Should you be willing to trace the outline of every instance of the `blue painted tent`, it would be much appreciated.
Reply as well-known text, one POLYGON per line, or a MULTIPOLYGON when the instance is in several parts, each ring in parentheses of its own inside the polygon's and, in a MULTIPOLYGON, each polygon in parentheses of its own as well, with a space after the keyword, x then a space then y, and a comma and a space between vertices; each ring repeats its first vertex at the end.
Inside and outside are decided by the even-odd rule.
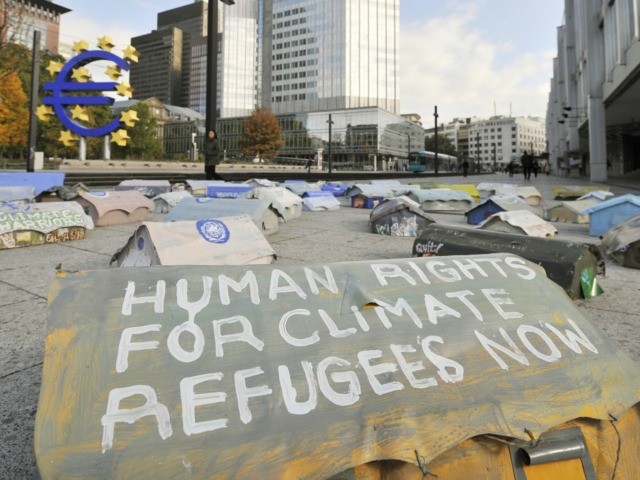
POLYGON ((628 194, 622 196, 613 198, 585 209, 580 212, 581 215, 589 214, 589 236, 599 236, 604 234, 607 230, 624 221, 635 216, 640 215, 640 196, 628 194))
POLYGON ((477 225, 481 223, 493 214, 505 211, 526 210, 532 211, 531 210, 527 203, 518 197, 515 198, 518 198, 511 201, 506 199, 490 198, 472 208, 465 213, 468 223, 472 225, 477 225))
POLYGON ((255 189, 253 186, 245 184, 211 184, 206 187, 206 196, 210 198, 223 198, 227 199, 246 198, 251 198, 255 189))
POLYGON ((344 196, 346 191, 350 186, 349 184, 331 183, 327 183, 322 186, 321 190, 331 192, 335 196, 344 196))
POLYGON ((54 187, 63 186, 64 184, 65 173, 59 172, 43 173, 45 172, 4 172, 0 174, 0 186, 33 186, 35 190, 35 196, 39 195, 43 191, 48 190, 54 187))

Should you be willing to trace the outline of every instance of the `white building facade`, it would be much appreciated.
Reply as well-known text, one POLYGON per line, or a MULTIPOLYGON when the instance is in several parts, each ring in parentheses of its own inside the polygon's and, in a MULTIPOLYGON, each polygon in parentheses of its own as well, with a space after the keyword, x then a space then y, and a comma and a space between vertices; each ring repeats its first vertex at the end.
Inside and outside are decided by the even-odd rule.
POLYGON ((579 165, 592 181, 605 181, 609 175, 620 175, 640 170, 640 79, 637 74, 640 67, 640 0, 565 0, 565 22, 558 29, 558 54, 554 61, 547 115, 550 161, 561 172, 573 165, 579 165))

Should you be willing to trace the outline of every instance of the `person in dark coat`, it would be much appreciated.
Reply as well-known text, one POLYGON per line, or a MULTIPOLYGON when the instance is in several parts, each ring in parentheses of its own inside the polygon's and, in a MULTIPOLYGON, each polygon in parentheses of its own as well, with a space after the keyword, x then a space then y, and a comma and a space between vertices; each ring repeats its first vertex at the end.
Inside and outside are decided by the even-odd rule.
POLYGON ((463 176, 467 178, 469 166, 469 162, 465 159, 463 163, 462 164, 463 172, 463 176))
POLYGON ((533 156, 531 155, 525 150, 524 153, 521 158, 521 162, 523 170, 524 178, 526 180, 530 180, 531 173, 533 166, 533 156))
POLYGON ((205 157, 205 172, 207 180, 222 180, 222 177, 216 173, 216 167, 220 162, 220 145, 215 131, 211 130, 208 134, 208 138, 205 141, 204 153, 205 157))

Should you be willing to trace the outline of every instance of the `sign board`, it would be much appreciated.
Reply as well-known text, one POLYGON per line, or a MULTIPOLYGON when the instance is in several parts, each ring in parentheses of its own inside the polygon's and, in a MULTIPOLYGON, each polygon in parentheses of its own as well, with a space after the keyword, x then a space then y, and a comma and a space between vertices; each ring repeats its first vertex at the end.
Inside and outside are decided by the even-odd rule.
POLYGON ((236 267, 185 266, 79 272, 57 278, 50 290, 50 309, 41 390, 35 429, 35 451, 41 478, 245 478, 324 479, 357 465, 381 459, 396 459, 416 464, 416 449, 425 464, 465 439, 487 433, 526 440, 578 416, 609 420, 638 402, 640 395, 640 367, 600 332, 539 267, 516 256, 497 254, 484 256, 369 261, 332 264, 236 267))

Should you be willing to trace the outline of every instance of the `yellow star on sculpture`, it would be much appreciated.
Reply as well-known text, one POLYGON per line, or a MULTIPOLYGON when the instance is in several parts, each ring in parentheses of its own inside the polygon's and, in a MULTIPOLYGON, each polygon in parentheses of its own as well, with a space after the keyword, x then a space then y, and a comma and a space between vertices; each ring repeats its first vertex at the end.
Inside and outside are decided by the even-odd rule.
POLYGON ((72 115, 72 119, 75 119, 83 121, 88 121, 89 117, 87 113, 87 110, 79 105, 74 106, 70 111, 72 115))
POLYGON ((98 37, 98 42, 97 46, 101 49, 110 52, 115 46, 115 44, 113 44, 112 40, 109 36, 105 35, 103 37, 99 38, 98 37))
POLYGON ((137 111, 133 110, 129 110, 121 113, 120 121, 126 125, 128 127, 134 127, 136 122, 140 120, 139 119, 137 115, 137 111))
POLYGON ((45 69, 53 76, 55 76, 55 74, 60 72, 63 66, 63 64, 59 62, 51 60, 49 63, 49 66, 45 69))
POLYGON ((78 82, 87 82, 91 79, 90 74, 87 68, 83 67, 79 67, 72 70, 73 74, 72 72, 71 78, 72 78, 78 82))
POLYGON ((42 121, 48 121, 54 114, 54 112, 51 106, 45 105, 41 105, 37 107, 36 112, 37 117, 42 121))
POLYGON ((79 40, 81 41, 74 42, 72 49, 76 54, 79 54, 85 51, 89 51, 89 46, 87 42, 83 40, 79 40))
POLYGON ((127 146, 127 141, 131 139, 128 135, 127 131, 123 129, 120 129, 116 131, 111 133, 111 142, 116 144, 120 146, 127 146))
POLYGON ((121 68, 116 65, 111 65, 106 68, 106 73, 112 80, 116 81, 122 76, 121 69, 121 68))
POLYGON ((133 91, 134 91, 130 84, 126 81, 123 81, 123 82, 117 85, 116 86, 116 90, 119 95, 124 96, 130 98, 132 98, 133 91))
POLYGON ((123 52, 123 59, 131 61, 136 63, 138 62, 139 54, 139 53, 134 46, 128 45, 123 52))
POLYGON ((71 147, 75 145, 75 143, 79 141, 79 137, 73 133, 67 130, 62 130, 61 132, 58 140, 66 146, 71 147))

